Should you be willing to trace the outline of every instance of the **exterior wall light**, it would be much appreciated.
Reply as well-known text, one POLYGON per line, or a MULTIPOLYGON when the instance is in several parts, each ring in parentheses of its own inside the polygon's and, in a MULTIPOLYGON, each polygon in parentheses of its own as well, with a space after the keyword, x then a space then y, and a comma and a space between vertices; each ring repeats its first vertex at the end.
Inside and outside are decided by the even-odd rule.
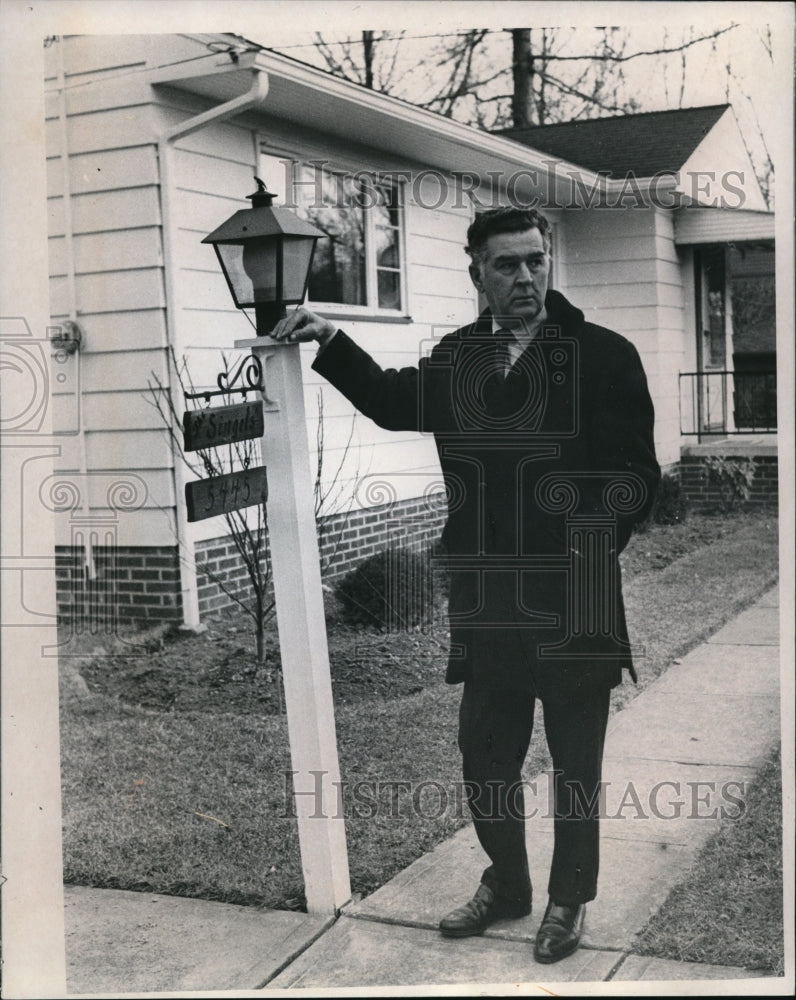
POLYGON ((236 307, 240 309, 255 308, 257 336, 267 336, 285 312, 285 305, 301 303, 304 299, 316 241, 325 234, 287 209, 271 206, 275 196, 267 191, 263 182, 255 177, 259 189, 250 198, 253 207, 237 212, 201 241, 213 245, 236 307))

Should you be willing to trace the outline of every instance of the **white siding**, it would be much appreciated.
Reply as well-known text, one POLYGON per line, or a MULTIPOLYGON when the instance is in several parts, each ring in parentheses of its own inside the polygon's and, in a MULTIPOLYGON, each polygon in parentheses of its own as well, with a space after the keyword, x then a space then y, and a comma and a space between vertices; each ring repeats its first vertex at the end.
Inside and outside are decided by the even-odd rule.
MULTIPOLYGON (((157 183, 157 158, 154 146, 143 146, 126 149, 115 149, 84 154, 75 154, 70 151, 69 183, 73 195, 94 194, 101 191, 150 186, 157 183)), ((48 197, 57 197, 63 194, 64 183, 63 166, 59 160, 48 159, 48 197)))
MULTIPOLYGON (((140 227, 159 226, 161 222, 158 189, 154 184, 147 187, 129 188, 124 190, 99 192, 78 196, 72 195, 73 234, 94 233, 102 234, 115 231, 125 231, 140 227)), ((58 196, 48 200, 48 208, 50 216, 50 236, 62 236, 65 231, 65 222, 63 198, 58 196)))
POLYGON ((711 129, 680 170, 678 187, 688 196, 705 205, 733 210, 740 209, 765 212, 766 206, 749 153, 732 110, 728 109, 711 129))
MULTIPOLYGON (((132 270, 124 270, 102 273, 76 274, 77 307, 82 319, 82 315, 158 309, 165 308, 162 269, 156 266, 132 270)), ((50 284, 51 314, 60 318, 68 313, 67 284, 65 277, 53 277, 50 284)))
MULTIPOLYGON (((65 167, 60 141, 59 102, 54 92, 47 96, 52 296, 53 322, 66 318, 70 306, 64 192, 67 182, 71 189, 72 252, 78 316, 87 340, 56 400, 66 420, 72 420, 80 398, 88 465, 104 474, 133 469, 153 484, 143 509, 120 522, 121 544, 174 544, 172 460, 160 419, 147 398, 153 373, 167 380, 166 266, 175 291, 174 343, 185 356, 196 387, 213 386, 225 354, 232 360, 235 341, 253 336, 252 325, 234 306, 212 250, 200 240, 236 210, 248 206, 262 140, 272 155, 327 160, 332 168, 409 171, 405 192, 406 311, 398 324, 374 318, 341 319, 339 324, 386 368, 413 365, 441 336, 475 316, 477 305, 463 248, 472 212, 452 183, 440 204, 440 187, 432 177, 413 184, 425 167, 258 114, 205 127, 175 144, 170 191, 162 191, 156 138, 167 129, 208 107, 203 100, 146 84, 144 69, 205 54, 204 44, 187 36, 62 39, 66 68, 69 158, 65 167), (161 204, 170 203, 175 227, 172 259, 164 263, 161 204)), ((656 403, 659 457, 665 464, 679 457, 676 374, 683 366, 685 329, 682 264, 675 244, 671 213, 628 209, 620 211, 570 211, 556 214, 557 283, 591 320, 617 330, 633 340, 642 356, 656 403)), ((309 443, 316 447, 318 391, 324 391, 325 476, 332 479, 339 465, 358 505, 367 505, 366 489, 354 490, 357 479, 390 480, 397 497, 418 496, 418 481, 436 475, 437 461, 431 438, 416 434, 389 434, 357 415, 352 446, 346 449, 353 416, 351 406, 311 370, 314 346, 302 348, 309 443)), ((61 468, 78 468, 81 461, 78 438, 64 444, 61 468)), ((206 521, 190 527, 192 538, 214 537, 225 532, 219 521, 206 521)), ((49 88, 56 84, 55 45, 47 51, 49 88)))
POLYGON ((447 205, 436 208, 423 207, 437 203, 438 191, 425 191, 424 185, 417 185, 417 197, 409 199, 406 207, 407 257, 410 262, 409 283, 409 310, 412 318, 418 322, 453 328, 474 318, 477 307, 477 298, 467 270, 469 261, 463 250, 466 240, 466 230, 472 218, 472 210, 457 205, 458 197, 452 184, 447 192, 447 205))
POLYGON ((653 209, 634 210, 626 209, 567 213, 562 224, 561 269, 566 284, 561 289, 574 304, 583 309, 587 319, 621 333, 634 343, 642 358, 656 410, 656 445, 660 462, 665 465, 678 459, 680 443, 678 373, 682 370, 686 335, 682 263, 675 247, 671 214, 653 209))
MULTIPOLYGON (((222 353, 233 359, 233 341, 253 336, 251 325, 234 307, 213 251, 200 240, 239 207, 249 207, 245 198, 253 189, 255 138, 277 146, 282 154, 299 159, 321 158, 348 169, 410 169, 393 161, 380 161, 366 151, 315 136, 313 143, 300 143, 283 124, 253 120, 251 128, 225 123, 209 127, 179 143, 175 158, 176 257, 180 263, 175 283, 180 309, 181 337, 196 386, 212 386, 222 365, 222 353)), ((439 192, 430 192, 410 179, 405 186, 405 249, 407 260, 407 314, 403 323, 380 322, 378 318, 340 319, 340 325, 384 367, 416 366, 420 354, 429 352, 434 339, 474 317, 476 304, 463 248, 471 214, 469 207, 455 205, 456 191, 452 183, 446 203, 430 210, 423 205, 439 199, 439 192)), ((342 490, 335 509, 364 506, 374 502, 358 484, 366 475, 390 482, 399 499, 417 496, 418 475, 424 482, 439 469, 432 440, 426 435, 387 432, 354 411, 347 401, 310 368, 316 351, 310 344, 302 349, 308 437, 313 464, 317 459, 318 392, 322 390, 324 403, 324 476, 327 487, 335 477, 342 490), (354 434, 348 446, 353 420, 354 434)), ((197 540, 223 534, 223 526, 210 520, 190 526, 191 537, 197 540)), ((174 108, 162 111, 164 120, 173 120, 174 108)))
MULTIPOLYGON (((71 317, 73 305, 86 339, 79 353, 61 362, 65 380, 53 383, 56 426, 66 432, 55 467, 80 485, 95 517, 108 517, 106 484, 133 474, 146 482, 140 510, 120 512, 113 525, 118 544, 174 545, 172 459, 160 419, 150 401, 149 385, 154 376, 166 382, 166 330, 158 166, 150 88, 140 80, 151 48, 149 36, 87 38, 66 36, 49 49, 46 109, 50 235, 50 310, 53 324, 71 317), (64 60, 67 160, 63 146, 62 102, 57 89, 58 60, 64 60), (71 256, 67 239, 67 224, 71 213, 71 256), (71 194, 69 206, 64 203, 67 184, 71 194)), ((69 543, 72 522, 67 511, 56 516, 58 544, 69 543)))
MULTIPOLYGON (((120 515, 117 538, 121 545, 175 545, 173 458, 162 420, 152 404, 151 383, 169 381, 158 137, 167 127, 205 108, 204 103, 175 96, 166 108, 145 78, 147 69, 208 55, 202 40, 184 36, 68 36, 46 50, 46 119, 50 232, 51 314, 54 325, 70 316, 70 264, 78 318, 85 335, 84 349, 62 363, 67 378, 56 386, 54 405, 62 428, 84 431, 64 438, 59 468, 78 478, 84 461, 90 476, 118 476, 131 469, 150 485, 142 509, 120 515), (68 164, 63 161, 59 67, 64 69, 68 164), (68 251, 64 194, 67 183, 71 192, 71 262, 68 251)), ((215 138, 200 133, 182 141, 190 161, 184 165, 186 195, 191 198, 191 212, 176 259, 242 203, 223 194, 230 187, 238 197, 250 193, 254 143, 249 130, 221 125, 215 138), (202 157, 214 143, 216 156, 229 161, 217 184, 202 157), (242 143, 250 152, 245 172, 230 180, 230 169, 242 143), (211 194, 197 207, 191 192, 206 187, 211 194)), ((235 337, 246 336, 251 327, 233 311, 211 249, 202 246, 203 258, 186 259, 185 268, 197 267, 187 292, 199 308, 218 299, 224 323, 215 318, 217 348, 230 347, 235 337)), ((58 543, 69 541, 69 518, 58 516, 58 543)), ((92 504, 102 513, 102 502, 92 494, 92 504)), ((198 308, 191 315, 207 316, 198 308)))
MULTIPOLYGON (((72 246, 74 266, 78 274, 84 275, 140 269, 162 259, 159 227, 150 226, 137 229, 120 230, 116 232, 91 233, 74 236, 72 246)), ((50 241, 50 270, 53 277, 66 275, 69 264, 66 258, 66 241, 64 236, 54 236, 50 241)))

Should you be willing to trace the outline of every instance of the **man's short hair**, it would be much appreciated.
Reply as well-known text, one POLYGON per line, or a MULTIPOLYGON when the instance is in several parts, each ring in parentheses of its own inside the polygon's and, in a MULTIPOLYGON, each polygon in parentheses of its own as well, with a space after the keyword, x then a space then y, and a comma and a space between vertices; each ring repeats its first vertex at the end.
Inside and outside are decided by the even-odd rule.
POLYGON ((551 245, 551 226, 547 219, 534 208, 523 209, 512 207, 502 207, 485 211, 476 215, 475 219, 469 227, 467 233, 467 243, 465 250, 476 264, 480 261, 490 236, 503 233, 522 232, 532 229, 538 229, 543 239, 545 250, 549 253, 551 245))

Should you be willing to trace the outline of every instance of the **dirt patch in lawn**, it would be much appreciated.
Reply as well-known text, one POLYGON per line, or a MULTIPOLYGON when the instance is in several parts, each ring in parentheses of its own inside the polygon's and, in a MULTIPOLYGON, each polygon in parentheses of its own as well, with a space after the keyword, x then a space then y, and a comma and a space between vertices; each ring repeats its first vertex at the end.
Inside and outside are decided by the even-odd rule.
MULTIPOLYGON (((265 669, 257 667, 250 618, 239 609, 204 618, 206 630, 198 634, 174 628, 147 635, 131 634, 100 656, 98 649, 80 665, 80 672, 91 692, 117 698, 126 703, 162 711, 246 715, 277 714, 282 708, 279 678, 280 654, 275 621, 268 628, 268 660, 265 669)), ((420 630, 387 634, 374 628, 347 626, 340 621, 334 600, 329 594, 327 621, 331 674, 335 703, 341 705, 372 698, 393 699, 414 694, 442 681, 447 658, 448 634, 444 613, 437 614, 435 623, 420 630)), ((752 518, 766 519, 767 514, 747 514, 730 517, 693 516, 680 525, 655 525, 633 537, 621 559, 625 586, 632 586, 633 577, 661 569, 682 557, 731 535, 752 518)))
POLYGON ((692 515, 682 523, 670 525, 652 525, 645 531, 635 533, 621 557, 623 580, 628 581, 636 575, 665 567, 680 558, 710 544, 735 534, 742 525, 747 525, 758 520, 762 523, 776 520, 776 516, 757 511, 726 516, 692 515))
MULTIPOLYGON (((239 611, 230 611, 221 616, 204 619, 207 629, 199 635, 174 629, 138 644, 131 656, 119 651, 111 655, 93 658, 80 669, 90 691, 118 698, 126 703, 163 711, 226 712, 238 715, 269 714, 280 712, 279 674, 281 663, 276 626, 268 628, 267 667, 258 669, 247 615, 239 611)), ((330 624, 328 637, 331 672, 335 702, 342 705, 370 697, 391 698, 415 694, 441 678, 448 646, 448 632, 443 623, 419 631, 386 635, 377 630, 330 624)))

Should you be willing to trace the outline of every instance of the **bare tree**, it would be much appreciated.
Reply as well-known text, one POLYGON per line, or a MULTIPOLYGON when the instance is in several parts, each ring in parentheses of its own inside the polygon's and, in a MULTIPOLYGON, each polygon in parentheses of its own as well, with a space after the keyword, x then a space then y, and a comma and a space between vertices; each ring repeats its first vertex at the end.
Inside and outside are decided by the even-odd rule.
MULTIPOLYGON (((214 571, 209 559, 197 560, 197 570, 214 584, 252 620, 255 641, 257 670, 266 671, 267 656, 266 641, 267 626, 275 610, 271 568, 267 539, 267 512, 265 503, 250 508, 230 511, 223 514, 229 536, 245 570, 245 581, 230 580, 228 573, 214 571)), ((183 415, 178 410, 174 394, 154 371, 150 379, 148 400, 157 410, 171 444, 172 451, 194 476, 212 478, 237 469, 246 469, 259 464, 259 441, 249 440, 187 452, 182 435, 183 415)), ((320 550, 328 539, 326 555, 322 555, 321 570, 327 569, 339 547, 353 501, 350 493, 346 497, 342 476, 352 445, 356 415, 352 416, 351 426, 338 463, 328 478, 325 474, 325 425, 322 393, 318 392, 317 463, 314 484, 314 504, 320 550), (327 518, 342 513, 341 522, 330 527, 327 518)), ((179 385, 182 398, 197 392, 185 358, 179 362, 172 348, 169 353, 170 377, 179 385)), ((281 678, 277 676, 279 713, 283 710, 281 678)), ((229 371, 229 360, 222 354, 223 369, 229 371)), ((359 476, 359 468, 354 471, 354 480, 359 476)))
MULTIPOLYGON (((513 125, 519 127, 531 125, 530 113, 533 101, 534 56, 531 44, 531 29, 513 29, 511 33, 512 37, 512 77, 513 83, 511 108, 513 125)), ((546 81, 542 76, 542 87, 546 81)))
POLYGON ((630 31, 616 27, 600 27, 586 50, 574 51, 573 46, 584 46, 578 29, 545 28, 476 29, 440 36, 427 61, 417 61, 401 74, 396 71, 402 41, 409 41, 405 34, 363 32, 360 38, 333 43, 316 32, 316 46, 328 69, 336 75, 399 97, 409 94, 411 77, 416 83, 424 73, 423 95, 412 102, 439 113, 489 129, 578 119, 641 110, 636 97, 628 91, 624 67, 635 59, 659 60, 665 56, 680 55, 682 70, 679 96, 682 103, 685 81, 684 67, 687 53, 696 46, 708 46, 737 26, 731 25, 696 35, 691 28, 675 42, 664 32, 660 46, 630 51, 630 31), (511 52, 486 42, 508 36, 511 42, 511 52))
POLYGON ((365 87, 387 93, 391 92, 396 82, 396 60, 404 31, 394 34, 387 32, 377 33, 371 30, 363 31, 358 38, 348 39, 334 44, 327 42, 319 32, 315 32, 315 44, 331 73, 365 87))
MULTIPOLYGON (((508 71, 496 77, 488 75, 476 84, 480 101, 495 104, 493 127, 539 125, 609 114, 632 113, 640 110, 640 105, 634 94, 628 92, 624 66, 633 59, 654 59, 679 53, 684 68, 687 50, 698 44, 715 42, 718 37, 733 29, 731 25, 696 37, 692 31, 675 44, 669 44, 665 36, 662 45, 651 49, 628 51, 630 39, 627 30, 614 27, 600 27, 589 51, 573 52, 572 47, 578 40, 574 29, 547 28, 529 29, 510 29, 512 43, 511 90, 488 94, 488 86, 496 79, 508 79, 508 71)), ((685 76, 683 71, 680 94, 681 105, 685 76)))
MULTIPOLYGON (((431 62, 427 76, 427 89, 431 92, 429 96, 417 102, 421 106, 450 118, 460 103, 470 100, 484 81, 483 69, 475 70, 482 44, 489 33, 486 29, 473 29, 454 35, 431 62), (440 88, 439 80, 445 81, 440 88)), ((498 77, 503 69, 493 72, 493 77, 498 77)))
MULTIPOLYGON (((653 73, 659 73, 666 107, 683 107, 687 94, 689 55, 715 51, 718 40, 739 27, 731 23, 703 33, 687 27, 677 35, 663 26, 659 43, 646 48, 633 47, 630 29, 607 26, 594 29, 554 28, 469 29, 445 35, 413 36, 402 33, 363 31, 360 36, 336 42, 316 32, 316 47, 323 63, 332 73, 452 118, 488 130, 545 124, 644 111, 626 70, 629 65, 641 61, 653 73), (426 50, 421 58, 407 46, 427 38, 426 50)), ((728 61, 724 99, 749 112, 757 141, 753 159, 764 196, 771 207, 774 167, 754 106, 728 61)), ((772 59, 770 28, 757 33, 765 57, 772 59)))
POLYGON ((590 117, 597 113, 631 113, 639 109, 637 99, 624 94, 624 74, 621 62, 626 53, 627 37, 618 38, 619 28, 601 28, 594 50, 582 56, 568 54, 568 48, 572 39, 571 32, 556 28, 511 29, 512 47, 512 89, 510 95, 499 95, 496 99, 500 104, 496 112, 502 124, 517 127, 590 117))
MULTIPOLYGON (((223 593, 252 619, 255 637, 257 668, 263 670, 266 663, 266 626, 275 608, 271 584, 271 567, 268 555, 265 505, 260 504, 250 508, 223 513, 229 535, 246 571, 247 582, 243 584, 232 582, 226 574, 215 572, 207 559, 197 563, 197 569, 220 588, 223 593)), ((202 448, 192 453, 185 450, 181 431, 183 416, 177 409, 174 395, 155 372, 151 374, 149 401, 156 409, 167 432, 173 452, 196 477, 216 477, 236 469, 246 469, 257 462, 258 442, 251 439, 223 446, 202 448)), ((170 378, 177 379, 183 398, 188 393, 197 393, 184 357, 180 363, 171 347, 169 355, 171 369, 170 378)), ((227 358, 222 356, 224 367, 228 370, 227 358)))
MULTIPOLYGON (((726 68, 728 101, 731 85, 737 89, 745 107, 747 107, 756 130, 759 142, 758 156, 749 148, 749 153, 753 163, 764 198, 769 209, 774 209, 774 190, 775 168, 754 102, 733 72, 729 61, 726 68)), ((771 39, 770 28, 766 32, 759 35, 761 44, 772 67, 774 62, 771 39)))

